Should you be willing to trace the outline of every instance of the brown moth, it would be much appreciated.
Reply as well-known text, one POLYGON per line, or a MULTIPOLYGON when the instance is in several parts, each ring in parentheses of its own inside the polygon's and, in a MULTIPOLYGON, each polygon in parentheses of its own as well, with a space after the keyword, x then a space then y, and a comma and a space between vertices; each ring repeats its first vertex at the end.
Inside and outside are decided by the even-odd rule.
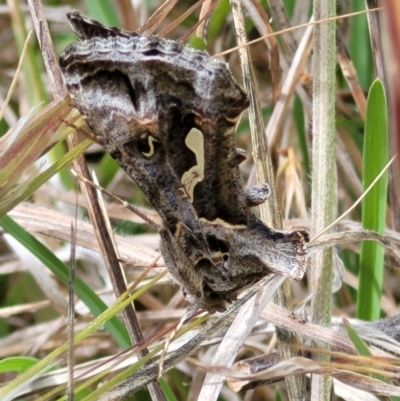
POLYGON ((238 292, 271 273, 285 274, 294 279, 301 279, 305 270, 307 232, 302 230, 289 232, 277 231, 267 226, 252 213, 251 208, 265 201, 269 193, 268 185, 244 188, 238 165, 245 159, 244 151, 236 148, 235 128, 241 114, 249 105, 247 96, 234 80, 226 64, 210 57, 206 52, 194 50, 177 42, 152 36, 144 36, 105 26, 75 11, 66 15, 81 41, 68 46, 59 59, 67 87, 76 107, 85 118, 96 139, 111 155, 139 186, 162 218, 160 247, 165 261, 173 277, 182 285, 185 296, 194 309, 203 308, 211 312, 225 310, 227 302, 235 300, 238 292))

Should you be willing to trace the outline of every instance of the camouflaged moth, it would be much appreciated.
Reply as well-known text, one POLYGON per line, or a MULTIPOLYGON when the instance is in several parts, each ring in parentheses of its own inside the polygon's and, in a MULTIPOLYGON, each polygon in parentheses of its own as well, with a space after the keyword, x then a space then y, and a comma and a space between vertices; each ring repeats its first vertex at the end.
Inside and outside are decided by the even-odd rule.
POLYGON ((153 36, 144 36, 104 26, 75 11, 67 15, 80 41, 68 46, 59 60, 67 87, 75 106, 85 118, 96 139, 111 155, 139 186, 162 218, 160 247, 166 264, 173 277, 182 285, 184 293, 192 308, 203 308, 211 312, 225 310, 227 302, 235 300, 238 292, 271 273, 284 274, 295 279, 301 279, 305 270, 307 232, 303 230, 285 232, 272 229, 255 216, 250 208, 266 201, 269 191, 268 184, 245 189, 238 166, 245 158, 244 152, 236 148, 235 129, 238 119, 249 104, 247 96, 234 80, 226 64, 210 57, 206 52, 194 50, 177 42, 153 36))

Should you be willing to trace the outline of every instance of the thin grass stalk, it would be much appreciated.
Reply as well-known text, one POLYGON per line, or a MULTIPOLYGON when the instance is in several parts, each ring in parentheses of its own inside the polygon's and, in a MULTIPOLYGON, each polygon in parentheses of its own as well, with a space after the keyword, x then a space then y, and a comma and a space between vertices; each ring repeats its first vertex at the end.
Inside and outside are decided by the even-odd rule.
MULTIPOLYGON (((250 102, 249 111, 249 119, 252 141, 254 164, 255 162, 257 181, 259 185, 268 182, 271 188, 271 196, 268 202, 260 206, 260 213, 261 217, 267 224, 271 224, 275 228, 282 229, 282 216, 274 179, 273 165, 267 140, 264 130, 261 110, 256 88, 254 74, 251 62, 250 52, 248 47, 240 47, 239 52, 242 68, 244 88, 249 97, 250 102)), ((276 332, 280 354, 287 359, 296 356, 296 351, 299 347, 300 342, 294 333, 288 331, 277 327, 276 332)), ((235 28, 239 46, 243 45, 248 42, 246 35, 244 17, 241 2, 236 0, 230 0, 235 28)), ((290 376, 285 379, 290 400, 304 399, 304 384, 301 376, 290 376)), ((290 283, 286 280, 274 295, 274 303, 291 310, 293 306, 292 301, 290 283)), ((261 313, 260 304, 265 303, 268 295, 264 292, 258 306, 256 304, 253 309, 249 309, 249 314, 261 313)))
MULTIPOLYGON (((335 22, 327 22, 316 25, 314 35, 313 80, 313 106, 312 183, 311 228, 313 236, 334 220, 334 203, 336 181, 335 176, 335 148, 334 144, 335 128, 335 64, 336 55, 335 22)), ((319 252, 311 258, 311 265, 309 271, 312 290, 314 296, 312 302, 312 312, 313 322, 325 326, 330 325, 332 305, 331 294, 333 258, 332 248, 319 252)), ((331 395, 331 380, 330 376, 312 375, 311 400, 329 400, 331 395)), ((314 18, 318 21, 335 16, 336 4, 335 0, 314 0, 314 18)))

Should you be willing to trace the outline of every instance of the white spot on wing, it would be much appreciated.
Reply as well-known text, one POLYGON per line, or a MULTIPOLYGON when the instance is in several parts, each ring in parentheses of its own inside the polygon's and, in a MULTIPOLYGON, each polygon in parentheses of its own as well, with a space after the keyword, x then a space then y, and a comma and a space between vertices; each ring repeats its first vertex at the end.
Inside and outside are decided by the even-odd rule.
POLYGON ((148 143, 150 148, 149 152, 142 152, 142 154, 146 157, 152 157, 154 154, 154 142, 158 142, 157 140, 150 135, 148 137, 148 143))
POLYGON ((193 203, 194 195, 194 189, 197 183, 202 181, 204 178, 204 170, 205 166, 204 153, 204 137, 201 131, 195 128, 192 128, 186 137, 185 143, 188 148, 194 152, 196 159, 196 164, 183 174, 181 181, 184 186, 186 191, 190 199, 193 203))

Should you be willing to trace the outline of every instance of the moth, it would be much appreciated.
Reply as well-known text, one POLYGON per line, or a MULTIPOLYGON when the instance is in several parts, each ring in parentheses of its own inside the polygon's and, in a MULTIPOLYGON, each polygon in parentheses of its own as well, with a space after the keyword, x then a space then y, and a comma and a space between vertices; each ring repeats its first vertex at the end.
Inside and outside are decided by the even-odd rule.
POLYGON ((202 308, 212 312, 225 310, 227 304, 235 300, 239 291, 271 273, 284 274, 295 279, 301 279, 305 271, 307 232, 303 230, 285 232, 272 229, 255 216, 251 208, 264 202, 270 193, 268 184, 248 188, 244 187, 238 165, 246 158, 244 151, 236 148, 235 129, 242 113, 250 105, 247 96, 234 79, 225 63, 212 58, 205 52, 192 49, 177 42, 153 36, 144 36, 103 25, 74 11, 66 15, 80 41, 69 45, 60 57, 60 64, 67 88, 75 106, 84 117, 97 142, 101 144, 138 185, 162 218, 160 249, 170 273, 182 286, 185 297, 194 309, 202 308))

